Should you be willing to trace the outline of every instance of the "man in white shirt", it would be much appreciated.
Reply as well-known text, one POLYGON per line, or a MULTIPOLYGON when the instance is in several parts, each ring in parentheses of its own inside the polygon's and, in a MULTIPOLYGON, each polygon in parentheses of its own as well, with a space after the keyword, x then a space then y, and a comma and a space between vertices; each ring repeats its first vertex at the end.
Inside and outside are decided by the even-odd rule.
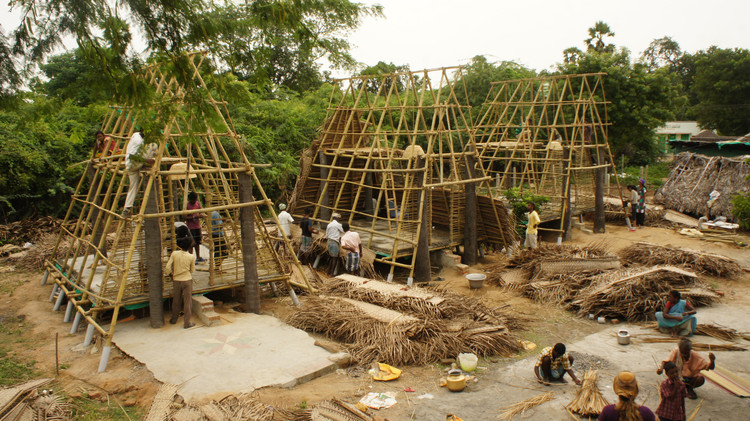
POLYGON ((140 171, 144 164, 152 165, 155 161, 153 158, 153 148, 146 154, 142 151, 144 142, 144 135, 142 129, 133 134, 126 148, 126 168, 129 179, 128 191, 122 215, 123 218, 128 218, 131 214, 140 181, 140 171))
POLYGON ((345 222, 342 226, 343 226, 344 233, 341 237, 341 248, 345 250, 346 254, 345 265, 345 270, 349 273, 356 275, 358 275, 361 255, 361 239, 358 233, 350 230, 349 224, 345 222))
MULTIPOLYGON (((279 234, 291 240, 291 231, 290 224, 295 222, 293 218, 286 210, 287 206, 283 203, 278 205, 281 211, 277 216, 279 223, 279 234)), ((276 249, 278 253, 283 249, 285 244, 283 237, 278 241, 276 249)))
POLYGON ((328 241, 329 265, 329 272, 331 276, 335 276, 340 256, 339 257, 340 247, 340 238, 344 233, 342 225, 338 221, 342 216, 338 213, 332 213, 332 220, 328 225, 326 229, 326 236, 328 241))

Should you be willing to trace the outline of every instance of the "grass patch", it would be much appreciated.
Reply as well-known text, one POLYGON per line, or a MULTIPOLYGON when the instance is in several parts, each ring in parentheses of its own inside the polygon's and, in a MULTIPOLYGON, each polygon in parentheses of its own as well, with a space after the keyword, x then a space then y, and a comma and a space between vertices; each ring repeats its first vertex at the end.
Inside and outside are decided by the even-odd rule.
POLYGON ((74 407, 74 416, 76 420, 88 421, 109 420, 115 421, 140 420, 146 415, 143 409, 136 406, 132 407, 122 407, 113 399, 109 399, 108 403, 86 398, 71 399, 71 402, 74 407))
POLYGON ((32 379, 36 376, 36 372, 34 368, 34 362, 24 362, 12 355, 10 353, 7 349, 0 348, 0 386, 8 386, 17 384, 32 379))
MULTIPOLYGON (((647 190, 654 191, 663 185, 665 180, 669 177, 671 162, 655 162, 657 163, 649 164, 646 182, 647 190)), ((626 166, 624 169, 624 177, 619 179, 620 185, 624 186, 629 185, 637 185, 639 180, 640 170, 640 166, 626 166)), ((623 171, 620 167, 618 170, 623 171)))
POLYGON ((22 285, 24 282, 23 280, 15 279, 16 280, 10 279, 4 279, 0 281, 0 293, 5 293, 12 296, 16 288, 22 285))

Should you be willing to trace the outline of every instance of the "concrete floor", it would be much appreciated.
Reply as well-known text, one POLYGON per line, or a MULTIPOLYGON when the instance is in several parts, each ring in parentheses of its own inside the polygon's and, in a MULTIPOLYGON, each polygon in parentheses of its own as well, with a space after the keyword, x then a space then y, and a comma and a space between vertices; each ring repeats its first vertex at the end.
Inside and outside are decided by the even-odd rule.
MULTIPOLYGON (((443 388, 430 391, 434 399, 414 399, 422 392, 414 393, 408 402, 402 391, 404 386, 392 382, 385 384, 374 384, 372 392, 397 391, 398 404, 391 408, 378 411, 378 415, 392 419, 437 420, 445 419, 446 414, 452 413, 467 421, 496 420, 504 407, 549 391, 555 392, 555 399, 537 407, 526 414, 525 419, 554 420, 571 420, 570 416, 564 408, 575 396, 576 386, 572 381, 565 385, 543 386, 535 382, 532 370, 538 356, 533 355, 506 366, 495 365, 484 374, 479 374, 477 383, 471 383, 463 393, 453 393, 443 388)), ((610 403, 614 403, 615 395, 612 390, 612 380, 620 370, 629 370, 636 374, 640 387, 640 392, 637 401, 655 411, 660 401, 658 386, 665 377, 656 375, 655 361, 662 361, 676 345, 665 343, 638 343, 638 335, 656 336, 659 332, 625 324, 608 326, 600 332, 590 335, 579 341, 567 344, 568 350, 599 357, 609 362, 609 367, 599 370, 599 388, 610 403), (618 329, 628 329, 633 337, 632 343, 626 346, 618 345, 615 335, 618 329)), ((697 401, 685 400, 688 416, 703 398, 703 404, 695 420, 731 420, 748 419, 749 401, 730 394, 708 381, 704 386, 696 390, 699 397, 697 401)), ((748 330, 750 323, 746 316, 750 313, 750 307, 717 305, 699 310, 699 322, 714 322, 741 330, 748 330)), ((750 379, 750 352, 716 352, 717 364, 733 371, 746 379, 750 379)), ((697 336, 692 340, 703 343, 719 343, 711 337, 697 336)), ((748 341, 740 341, 741 345, 749 346, 748 341)), ((574 366, 577 376, 583 374, 574 366)), ((538 344, 540 348, 551 344, 538 344)), ((707 352, 700 353, 707 359, 707 352)))
POLYGON ((196 327, 184 330, 181 317, 176 325, 167 324, 161 329, 150 329, 148 318, 119 324, 113 341, 122 351, 145 365, 162 382, 183 385, 179 392, 186 400, 199 399, 224 393, 235 393, 250 392, 258 388, 272 385, 290 387, 335 370, 336 366, 327 358, 332 354, 314 345, 314 339, 305 332, 287 325, 272 316, 238 313, 222 314, 222 326, 204 327, 196 320, 196 327))

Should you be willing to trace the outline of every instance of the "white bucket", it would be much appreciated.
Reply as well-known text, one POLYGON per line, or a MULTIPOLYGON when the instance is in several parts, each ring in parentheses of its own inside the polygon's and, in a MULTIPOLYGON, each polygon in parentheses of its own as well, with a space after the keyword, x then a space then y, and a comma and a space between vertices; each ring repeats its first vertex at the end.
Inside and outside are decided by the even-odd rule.
POLYGON ((472 289, 480 289, 483 285, 483 283, 487 276, 484 274, 476 273, 473 273, 465 275, 466 279, 469 281, 471 290, 472 289))
POLYGON ((626 345, 630 344, 630 335, 628 331, 624 329, 622 329, 618 331, 617 336, 617 340, 620 345, 626 345))
POLYGON ((471 353, 462 353, 458 355, 458 359, 461 369, 467 372, 471 372, 475 370, 478 362, 478 358, 475 354, 471 353))

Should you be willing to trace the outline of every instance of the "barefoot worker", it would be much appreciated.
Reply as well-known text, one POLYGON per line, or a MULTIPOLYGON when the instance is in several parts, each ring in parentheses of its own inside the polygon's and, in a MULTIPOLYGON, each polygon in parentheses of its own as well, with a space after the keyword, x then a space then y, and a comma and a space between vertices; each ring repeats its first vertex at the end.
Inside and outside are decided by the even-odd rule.
POLYGON ((563 377, 567 372, 573 380, 578 386, 582 383, 576 376, 572 369, 574 359, 566 353, 566 349, 565 345, 561 343, 557 343, 552 347, 547 347, 543 349, 534 368, 534 372, 539 382, 548 383, 552 381, 566 382, 563 377))
POLYGON ((655 316, 657 320, 659 331, 670 334, 673 336, 692 336, 697 328, 696 310, 685 300, 681 299, 681 295, 679 291, 673 290, 670 291, 665 304, 663 312, 656 312, 655 316))
POLYGON ((700 374, 700 370, 713 370, 715 367, 715 355, 709 351, 708 357, 710 362, 707 361, 696 352, 692 350, 692 343, 688 338, 683 338, 680 342, 677 349, 673 350, 667 359, 662 362, 662 367, 657 370, 657 374, 661 376, 667 362, 671 361, 677 366, 683 381, 687 387, 687 394, 689 399, 697 399, 697 395, 694 390, 705 383, 705 377, 700 374))

